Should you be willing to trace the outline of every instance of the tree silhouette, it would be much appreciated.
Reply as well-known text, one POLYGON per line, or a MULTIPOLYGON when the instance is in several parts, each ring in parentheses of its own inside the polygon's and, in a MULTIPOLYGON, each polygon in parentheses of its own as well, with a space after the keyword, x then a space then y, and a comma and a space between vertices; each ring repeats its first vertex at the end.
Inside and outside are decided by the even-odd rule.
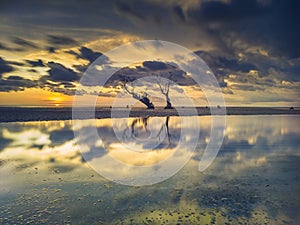
POLYGON ((129 87, 128 85, 129 79, 125 77, 125 78, 121 80, 123 86, 127 93, 131 95, 132 97, 136 99, 142 103, 146 106, 147 106, 147 109, 153 109, 155 108, 154 105, 149 98, 149 94, 145 92, 144 92, 141 94, 135 91, 135 87, 133 86, 129 87))
POLYGON ((170 72, 169 71, 169 75, 167 79, 162 79, 162 77, 157 75, 157 83, 161 92, 165 97, 166 101, 166 104, 165 109, 173 109, 169 95, 169 93, 171 82, 172 73, 170 72))

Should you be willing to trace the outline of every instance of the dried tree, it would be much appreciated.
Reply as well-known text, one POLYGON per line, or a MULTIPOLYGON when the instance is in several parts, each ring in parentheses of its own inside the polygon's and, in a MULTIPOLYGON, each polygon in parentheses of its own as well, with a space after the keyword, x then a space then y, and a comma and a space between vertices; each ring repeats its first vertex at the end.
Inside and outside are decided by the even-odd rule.
POLYGON ((135 87, 133 86, 129 87, 128 84, 128 79, 126 78, 121 81, 123 86, 127 93, 131 95, 134 98, 138 100, 146 106, 147 106, 147 109, 153 109, 155 108, 153 103, 151 101, 148 93, 144 92, 141 94, 135 91, 135 87))
POLYGON ((170 71, 169 74, 168 79, 162 79, 162 77, 157 75, 157 83, 161 92, 165 97, 166 101, 166 107, 165 105, 164 109, 173 109, 171 102, 171 100, 169 96, 169 93, 171 82, 172 73, 170 71))

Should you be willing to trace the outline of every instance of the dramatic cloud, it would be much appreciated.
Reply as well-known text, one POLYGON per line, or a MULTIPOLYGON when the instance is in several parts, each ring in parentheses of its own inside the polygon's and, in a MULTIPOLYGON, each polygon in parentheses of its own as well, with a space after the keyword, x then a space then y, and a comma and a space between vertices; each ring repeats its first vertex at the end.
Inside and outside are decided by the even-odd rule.
POLYGON ((69 69, 65 67, 61 64, 53 62, 49 62, 48 65, 50 68, 49 72, 48 70, 49 76, 46 77, 46 79, 53 81, 76 81, 79 79, 79 75, 71 69, 69 69))
POLYGON ((67 95, 74 95, 76 90, 75 87, 77 87, 73 84, 77 82, 80 78, 79 74, 76 73, 76 72, 69 68, 67 68, 63 65, 59 63, 53 62, 49 62, 47 65, 50 69, 47 71, 49 75, 44 76, 40 77, 40 79, 36 81, 34 86, 38 88, 41 88, 49 90, 51 92, 56 92, 61 93, 67 95))
POLYGON ((239 59, 228 56, 217 54, 212 52, 200 51, 196 51, 195 54, 196 54, 204 60, 208 65, 208 66, 214 70, 215 75, 224 75, 230 73, 242 72, 246 73, 252 70, 257 70, 257 67, 253 64, 245 60, 239 60, 239 59))
POLYGON ((117 12, 123 15, 133 17, 134 19, 145 20, 144 16, 137 10, 133 9, 130 5, 124 2, 117 2, 119 3, 115 4, 115 8, 117 12))
POLYGON ((173 7, 173 12, 178 20, 184 22, 185 24, 186 20, 183 9, 179 6, 177 5, 173 7))
POLYGON ((185 36, 190 38, 190 42, 198 43, 202 46, 208 44, 222 52, 233 53, 240 51, 247 51, 261 48, 276 56, 284 56, 294 58, 300 57, 300 48, 298 47, 298 41, 300 37, 300 32, 295 23, 300 20, 300 15, 298 12, 300 4, 298 0, 285 1, 276 0, 270 1, 263 5, 261 1, 253 0, 234 0, 230 1, 193 1, 193 4, 185 4, 180 1, 165 2, 153 1, 135 1, 116 3, 116 7, 117 13, 135 23, 138 32, 143 35, 154 38, 148 31, 156 30, 156 38, 160 38, 180 41, 185 40, 185 36), (172 27, 180 21, 175 28, 172 27), (166 28, 168 33, 164 32, 166 28), (186 32, 190 32, 188 36, 186 32), (168 36, 173 34, 173 37, 168 36))
POLYGON ((55 53, 56 49, 53 47, 49 47, 45 48, 47 49, 49 53, 55 53))
POLYGON ((10 72, 14 70, 12 66, 9 65, 9 63, 0 57, 0 78, 4 72, 5 73, 10 72))
POLYGON ((62 46, 69 45, 76 45, 77 43, 78 42, 73 39, 69 37, 62 36, 48 35, 48 40, 49 44, 56 45, 64 45, 62 46))
POLYGON ((6 46, 2 43, 0 43, 0 50, 4 50, 8 51, 12 50, 12 49, 6 46))
MULTIPOLYGON (((145 39, 159 39, 176 42, 189 47, 205 46, 212 47, 220 51, 233 52, 244 50, 264 49, 271 54, 296 58, 300 56, 300 50, 298 44, 300 33, 297 27, 300 16, 299 12, 300 4, 297 0, 286 1, 276 0, 270 1, 248 0, 241 1, 237 0, 226 1, 222 0, 208 1, 191 0, 187 1, 160 1, 138 0, 126 1, 122 0, 108 1, 93 1, 88 4, 84 1, 78 1, 72 2, 68 1, 58 4, 47 0, 37 4, 34 0, 30 0, 25 3, 12 1, 2 5, 1 15, 11 24, 16 26, 16 32, 24 34, 24 29, 32 31, 36 27, 31 25, 39 26, 43 33, 51 33, 47 36, 49 44, 58 45, 76 45, 75 40, 93 38, 103 35, 108 30, 134 34, 145 39), (18 14, 9 6, 18 4, 18 14), (55 34, 51 34, 54 28, 59 28, 55 34)), ((11 29, 5 32, 12 33, 11 29)), ((32 36, 32 32, 28 32, 32 36)))
POLYGON ((98 57, 102 56, 102 53, 92 51, 91 49, 85 47, 81 47, 80 52, 81 54, 78 56, 81 57, 83 59, 85 59, 89 61, 91 63, 97 59, 98 57))
POLYGON ((37 83, 31 80, 22 78, 23 77, 15 76, 10 76, 6 79, 0 79, 0 92, 18 91, 22 91, 26 88, 28 88, 35 87, 37 83))
POLYGON ((179 69, 177 66, 162 62, 158 61, 146 61, 142 63, 142 66, 137 66, 132 68, 128 67, 123 68, 115 73, 106 83, 107 86, 117 86, 121 83, 125 81, 127 82, 131 82, 137 79, 142 78, 149 76, 157 76, 172 80, 174 82, 180 85, 186 86, 195 84, 194 80, 189 76, 187 76, 185 72, 179 69))
MULTIPOLYGON (((81 47, 79 50, 79 52, 76 52, 72 50, 67 51, 67 53, 72 55, 76 57, 78 59, 83 59, 89 61, 89 63, 88 64, 74 65, 73 66, 75 69, 81 73, 84 73, 90 65, 92 63, 99 57, 102 56, 104 57, 102 53, 93 51, 93 50, 86 47, 81 47)), ((109 60, 107 57, 105 59, 107 63, 109 60)))
POLYGON ((11 61, 7 61, 7 63, 11 64, 9 65, 20 66, 24 66, 25 64, 21 62, 11 61))
POLYGON ((271 1, 267 4, 262 5, 259 1, 253 0, 247 0, 243 1, 233 0, 228 2, 214 1, 202 1, 198 8, 191 8, 186 13, 189 18, 200 26, 205 27, 207 31, 214 35, 220 43, 223 43, 223 49, 227 49, 233 51, 242 48, 251 48, 251 46, 261 47, 273 54, 279 56, 284 55, 288 57, 295 58, 300 56, 300 49, 298 43, 300 36, 300 30, 296 28, 296 21, 300 21, 300 16, 299 12, 300 4, 298 0, 285 1, 275 0, 271 1))
POLYGON ((38 61, 28 60, 25 61, 28 63, 33 67, 43 67, 44 65, 43 61, 40 59, 36 60, 38 61))
POLYGON ((20 46, 28 48, 36 48, 34 49, 38 48, 37 45, 32 42, 26 40, 21 38, 16 37, 12 39, 13 43, 14 43, 20 46))
POLYGON ((152 61, 145 61, 144 63, 143 61, 143 66, 151 70, 162 70, 167 68, 167 65, 166 64, 162 62, 152 61))
MULTIPOLYGON (((299 96, 300 68, 300 48, 298 43, 300 39, 299 18, 300 1, 294 0, 287 1, 275 0, 174 0, 170 1, 152 0, 133 0, 93 1, 88 4, 84 0, 74 1, 64 1, 59 4, 49 0, 38 3, 34 0, 23 2, 12 0, 1 4, 0 15, 7 24, 1 27, 0 51, 9 54, 4 58, 23 62, 25 53, 39 52, 44 56, 27 58, 25 69, 17 62, 0 60, 0 75, 5 73, 6 78, 13 71, 14 75, 27 76, 16 72, 23 71, 29 71, 28 64, 32 67, 41 66, 49 67, 48 76, 42 75, 37 86, 50 88, 51 90, 70 94, 74 93, 74 83, 78 82, 80 76, 94 60, 98 58, 105 51, 132 40, 126 37, 132 35, 138 40, 155 39, 168 41, 177 43, 194 51, 205 61, 215 74, 225 94, 229 94, 241 101, 253 94, 252 99, 256 98, 275 99, 282 100, 279 96, 289 91, 286 99, 295 100, 295 96, 299 96), (66 52, 76 57, 67 58, 66 52), (57 61, 47 65, 47 61, 57 61), (35 62, 36 58, 44 60, 35 62), (73 61, 78 58, 78 63, 73 61), (19 5, 17 11, 15 5, 19 5)), ((113 76, 109 85, 116 86, 120 77, 125 76, 133 80, 141 76, 160 73, 167 78, 169 70, 174 72, 172 79, 180 85, 193 86, 192 82, 186 75, 175 68, 158 61, 144 62, 141 66, 124 68, 113 76)), ((43 70, 38 68, 36 75, 43 70)))
POLYGON ((93 62, 99 57, 102 56, 102 53, 93 51, 92 49, 85 47, 81 47, 79 50, 79 52, 76 52, 72 50, 67 51, 67 53, 68 53, 74 56, 79 59, 80 57, 80 59, 84 59, 89 61, 89 63, 88 65, 93 62))

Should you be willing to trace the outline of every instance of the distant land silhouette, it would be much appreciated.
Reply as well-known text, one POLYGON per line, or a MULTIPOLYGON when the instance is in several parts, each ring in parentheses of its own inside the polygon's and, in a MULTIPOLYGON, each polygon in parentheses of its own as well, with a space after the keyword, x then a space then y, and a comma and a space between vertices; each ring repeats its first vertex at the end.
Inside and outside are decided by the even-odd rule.
MULTIPOLYGON (((39 121, 62 120, 68 120, 72 119, 72 107, 51 108, 39 107, 29 108, 31 107, 0 107, 0 122, 12 122, 39 121)), ((173 116, 179 116, 178 110, 181 116, 201 116, 210 115, 210 107, 197 107, 197 112, 188 107, 184 107, 171 109, 166 109, 158 107, 154 109, 138 108, 134 108, 130 109, 129 117, 141 117, 150 116, 154 117, 173 116)), ((293 108, 289 107, 226 107, 226 115, 265 115, 300 114, 300 108, 294 107, 293 108)), ((108 108, 96 108, 95 113, 95 118, 99 119, 104 118, 111 118, 111 108, 107 107, 108 108)), ((88 112, 86 114, 87 108, 77 108, 75 109, 81 111, 80 115, 80 119, 91 119, 88 112)), ((124 111, 129 109, 123 108, 114 108, 115 112, 115 117, 123 117, 124 111)), ((215 108, 220 108, 216 106, 215 108)))

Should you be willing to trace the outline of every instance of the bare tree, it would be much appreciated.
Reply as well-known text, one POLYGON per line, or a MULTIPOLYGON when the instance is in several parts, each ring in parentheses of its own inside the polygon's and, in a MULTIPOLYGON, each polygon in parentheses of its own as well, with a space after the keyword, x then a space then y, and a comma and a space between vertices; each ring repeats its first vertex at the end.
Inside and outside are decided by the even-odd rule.
POLYGON ((173 109, 171 102, 171 100, 169 96, 169 93, 171 82, 172 73, 170 71, 169 74, 168 79, 163 79, 159 76, 157 74, 157 83, 160 89, 161 93, 165 96, 166 102, 166 103, 165 109, 173 109))
POLYGON ((122 84, 124 88, 127 92, 128 93, 134 98, 138 100, 142 103, 147 106, 147 109, 153 109, 155 108, 154 105, 149 98, 149 97, 148 93, 144 92, 141 94, 137 92, 135 92, 135 88, 134 86, 130 87, 127 85, 128 81, 126 78, 122 80, 122 84))

